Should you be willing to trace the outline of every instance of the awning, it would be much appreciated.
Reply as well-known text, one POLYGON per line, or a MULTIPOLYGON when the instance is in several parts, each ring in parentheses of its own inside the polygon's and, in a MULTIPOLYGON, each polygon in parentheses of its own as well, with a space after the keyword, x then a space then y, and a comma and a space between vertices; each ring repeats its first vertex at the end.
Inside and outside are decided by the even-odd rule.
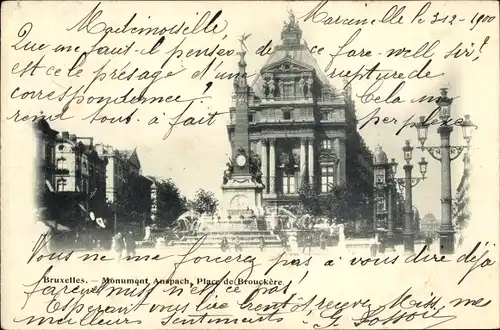
POLYGON ((46 185, 50 192, 54 192, 54 189, 51 184, 48 180, 45 180, 46 185))

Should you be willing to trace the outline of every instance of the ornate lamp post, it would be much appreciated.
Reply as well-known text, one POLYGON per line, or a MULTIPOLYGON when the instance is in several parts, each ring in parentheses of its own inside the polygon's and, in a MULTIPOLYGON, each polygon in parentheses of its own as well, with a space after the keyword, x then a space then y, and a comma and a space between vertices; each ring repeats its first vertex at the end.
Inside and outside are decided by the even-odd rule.
MULTIPOLYGON (((419 163, 418 161, 421 177, 412 177, 411 173, 414 166, 410 164, 413 148, 410 144, 410 140, 406 140, 405 145, 403 148, 404 158, 406 163, 403 167, 405 174, 405 178, 392 178, 392 181, 398 184, 401 190, 404 188, 405 194, 405 202, 404 206, 405 210, 404 225, 403 233, 404 239, 404 251, 408 253, 414 253, 413 213, 412 198, 412 188, 416 186, 420 181, 426 179, 425 174, 427 170, 427 161, 423 157, 419 163)), ((391 162, 392 173, 396 173, 398 165, 393 158, 391 162)))
POLYGON ((385 184, 385 175, 380 172, 375 175, 375 183, 373 189, 374 193, 373 220, 373 232, 374 236, 377 231, 377 224, 378 208, 377 204, 379 200, 385 198, 384 192, 385 184))
POLYGON ((437 130, 440 136, 441 142, 441 146, 424 146, 427 137, 429 124, 425 123, 425 117, 420 117, 420 122, 416 125, 418 138, 421 144, 418 149, 425 150, 435 159, 441 162, 441 224, 439 232, 440 236, 440 250, 441 254, 452 254, 454 251, 454 228, 452 222, 452 203, 451 180, 451 161, 459 157, 463 150, 469 148, 472 132, 475 126, 471 121, 469 115, 466 115, 464 120, 461 124, 463 132, 463 137, 467 144, 466 146, 450 146, 450 137, 453 127, 446 124, 450 117, 451 106, 453 99, 447 97, 447 88, 441 88, 441 96, 436 102, 439 107, 439 117, 443 122, 437 130))
POLYGON ((377 233, 378 217, 378 201, 381 199, 386 199, 385 193, 385 186, 388 167, 388 163, 387 156, 380 145, 378 145, 375 150, 373 162, 374 170, 374 184, 373 188, 374 194, 373 217, 373 234, 377 233))

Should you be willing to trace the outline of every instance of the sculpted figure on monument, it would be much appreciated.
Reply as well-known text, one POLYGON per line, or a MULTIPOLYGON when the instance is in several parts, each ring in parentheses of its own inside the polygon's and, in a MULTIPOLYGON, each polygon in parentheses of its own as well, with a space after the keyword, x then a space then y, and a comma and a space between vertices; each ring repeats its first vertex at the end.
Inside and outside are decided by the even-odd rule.
POLYGON ((296 21, 295 20, 295 16, 292 10, 290 8, 288 11, 289 15, 289 19, 290 25, 291 27, 295 26, 296 21))
POLYGON ((252 176, 252 180, 255 182, 262 184, 262 173, 260 169, 261 167, 261 161, 259 156, 253 152, 251 152, 250 160, 249 165, 250 172, 252 176))
POLYGON ((228 180, 231 178, 233 171, 234 168, 231 162, 227 162, 226 165, 227 168, 226 169, 224 172, 223 177, 223 184, 227 184, 228 180))

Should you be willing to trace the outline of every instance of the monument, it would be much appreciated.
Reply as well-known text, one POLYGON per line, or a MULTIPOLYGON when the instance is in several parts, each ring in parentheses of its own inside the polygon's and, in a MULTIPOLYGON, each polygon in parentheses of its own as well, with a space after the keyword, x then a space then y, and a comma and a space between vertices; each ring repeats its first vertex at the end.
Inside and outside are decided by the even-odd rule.
MULTIPOLYGON (((247 82, 246 75, 245 48, 244 41, 249 37, 244 35, 240 39, 242 51, 238 53, 240 57, 238 64, 239 71, 234 80, 235 120, 236 125, 231 148, 231 156, 223 175, 223 183, 221 187, 223 194, 223 198, 218 212, 213 215, 198 214, 193 216, 192 212, 186 212, 186 216, 191 216, 188 234, 172 243, 177 246, 190 246, 198 240, 201 233, 206 235, 202 245, 206 247, 220 247, 223 240, 230 242, 239 241, 241 246, 250 247, 258 247, 263 239, 266 246, 281 246, 281 242, 268 223, 272 223, 270 214, 265 214, 262 202, 263 198, 262 193, 265 186, 262 182, 262 174, 260 170, 260 159, 250 149, 248 108, 251 89, 247 82)), ((185 220, 183 215, 177 219, 179 223, 185 220)))
MULTIPOLYGON (((247 83, 246 74, 246 63, 244 57, 247 52, 243 51, 238 53, 240 57, 239 64, 239 72, 234 81, 235 105, 235 132, 232 147, 232 153, 231 162, 227 164, 228 167, 225 172, 222 188, 223 194, 223 209, 232 217, 236 216, 245 218, 249 223, 252 218, 264 217, 264 213, 262 205, 262 193, 264 186, 261 181, 260 176, 260 170, 256 159, 251 157, 250 148, 248 110, 248 101, 250 93, 250 89, 247 83)), ((242 227, 246 227, 246 222, 242 227)))

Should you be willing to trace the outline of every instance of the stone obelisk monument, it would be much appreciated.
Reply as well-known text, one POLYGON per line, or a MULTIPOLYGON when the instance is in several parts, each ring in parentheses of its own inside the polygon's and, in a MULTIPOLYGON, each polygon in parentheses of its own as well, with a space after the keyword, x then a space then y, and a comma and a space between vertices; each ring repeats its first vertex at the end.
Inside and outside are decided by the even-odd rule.
POLYGON ((249 127, 248 118, 248 106, 250 91, 246 77, 246 63, 244 58, 246 53, 243 51, 238 53, 241 57, 238 63, 239 69, 239 75, 234 79, 235 107, 235 112, 234 116, 235 124, 234 136, 232 146, 232 154, 230 168, 226 171, 224 183, 222 187, 223 193, 223 207, 233 219, 235 217, 249 219, 252 217, 258 217, 263 215, 262 202, 262 197, 263 185, 254 178, 250 170, 250 164, 251 160, 250 155, 249 127))

